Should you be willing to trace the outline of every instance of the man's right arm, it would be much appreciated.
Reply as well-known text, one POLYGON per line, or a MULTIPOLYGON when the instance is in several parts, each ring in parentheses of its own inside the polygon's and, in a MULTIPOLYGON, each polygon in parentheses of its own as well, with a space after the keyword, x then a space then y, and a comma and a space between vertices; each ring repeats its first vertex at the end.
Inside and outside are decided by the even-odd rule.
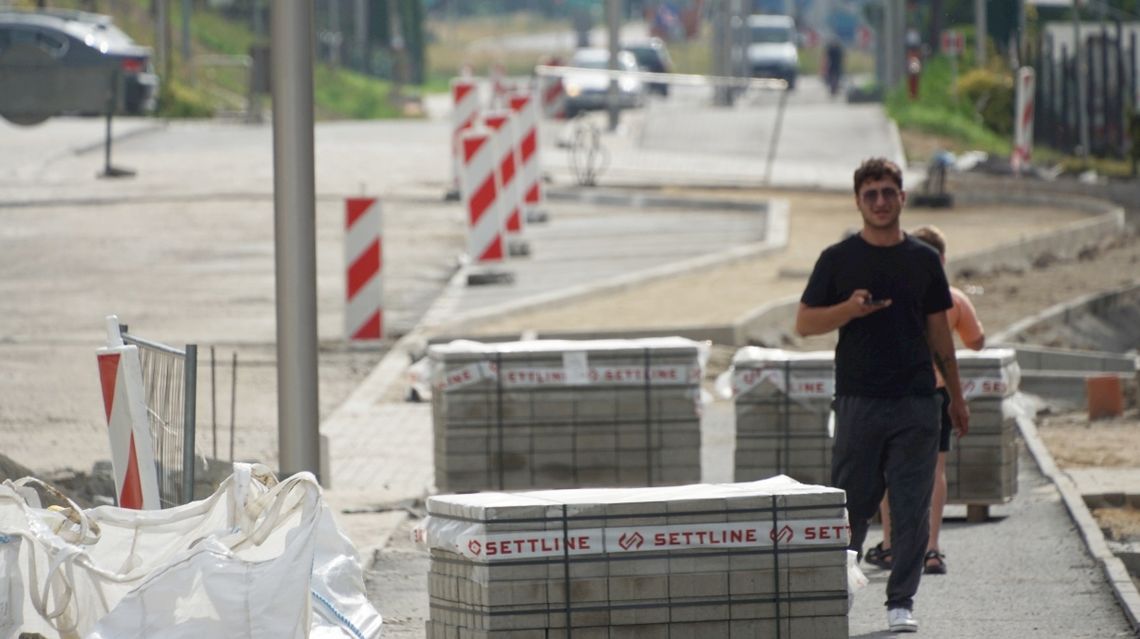
POLYGON ((821 306, 817 307, 809 306, 801 302, 798 309, 795 322, 795 331, 801 336, 805 337, 827 333, 843 326, 853 319, 865 316, 889 306, 891 301, 885 300, 868 303, 871 298, 870 291, 863 289, 857 289, 847 300, 831 306, 821 306))

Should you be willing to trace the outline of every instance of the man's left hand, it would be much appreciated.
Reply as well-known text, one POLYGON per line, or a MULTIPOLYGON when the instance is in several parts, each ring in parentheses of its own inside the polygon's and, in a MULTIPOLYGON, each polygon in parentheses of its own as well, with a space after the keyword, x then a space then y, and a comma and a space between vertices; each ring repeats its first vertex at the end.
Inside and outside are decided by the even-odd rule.
POLYGON ((958 438, 966 436, 969 431, 969 408, 964 398, 960 397, 952 400, 949 409, 950 416, 953 428, 958 438))

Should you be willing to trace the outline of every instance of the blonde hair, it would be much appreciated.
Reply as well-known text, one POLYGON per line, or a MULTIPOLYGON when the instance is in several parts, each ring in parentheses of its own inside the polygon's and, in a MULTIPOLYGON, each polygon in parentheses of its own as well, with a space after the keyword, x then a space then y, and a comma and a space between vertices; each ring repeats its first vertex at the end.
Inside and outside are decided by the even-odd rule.
POLYGON ((936 249, 940 255, 945 255, 946 251, 946 243, 945 236, 941 230, 932 225, 924 225, 913 230, 909 233, 916 238, 926 243, 936 249))

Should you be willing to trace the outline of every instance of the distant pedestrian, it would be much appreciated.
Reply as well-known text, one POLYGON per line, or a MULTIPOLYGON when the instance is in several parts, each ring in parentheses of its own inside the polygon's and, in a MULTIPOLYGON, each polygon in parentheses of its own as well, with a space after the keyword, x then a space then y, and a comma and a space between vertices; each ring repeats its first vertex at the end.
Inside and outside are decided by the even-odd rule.
POLYGON ((840 331, 835 354, 835 438, 832 467, 832 484, 846 491, 851 532, 850 549, 861 553, 871 519, 888 487, 894 524, 893 568, 887 584, 887 614, 890 631, 914 632, 918 627, 911 611, 920 581, 929 531, 929 512, 938 448, 940 396, 936 394, 932 362, 941 372, 952 400, 948 409, 958 435, 967 433, 969 413, 961 392, 953 341, 945 312, 953 306, 950 291, 937 251, 901 230, 900 217, 906 200, 901 169, 889 160, 875 158, 864 161, 854 173, 855 203, 863 219, 860 232, 822 251, 801 298, 794 328, 804 336, 840 331))
POLYGON ((837 37, 832 37, 826 46, 824 59, 825 71, 824 75, 830 94, 834 96, 838 93, 844 70, 844 49, 842 44, 837 37))
MULTIPOLYGON (((947 568, 939 540, 944 507, 947 499, 946 454, 950 450, 952 425, 949 412, 950 398, 941 375, 935 370, 937 390, 942 399, 942 416, 938 458, 931 504, 929 541, 924 559, 924 574, 946 574, 947 568)), ((984 331, 973 305, 967 295, 956 287, 950 287, 953 305, 947 312, 947 319, 952 331, 956 332, 964 345, 973 350, 981 350, 985 344, 984 331)), ((880 505, 880 515, 882 520, 883 540, 866 553, 866 561, 889 570, 892 560, 891 542, 892 528, 887 496, 880 505)), ((946 258, 946 243, 944 234, 935 226, 922 226, 912 231, 911 235, 927 243, 937 250, 944 266, 946 258)))

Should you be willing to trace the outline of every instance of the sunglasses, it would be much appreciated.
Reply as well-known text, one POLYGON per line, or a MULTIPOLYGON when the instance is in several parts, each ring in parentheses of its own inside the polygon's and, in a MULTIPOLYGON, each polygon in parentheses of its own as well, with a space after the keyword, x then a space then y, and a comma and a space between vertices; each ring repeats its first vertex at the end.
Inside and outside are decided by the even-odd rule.
POLYGON ((876 202, 881 196, 883 200, 888 202, 897 200, 899 196, 899 190, 893 187, 883 187, 879 189, 869 189, 862 192, 860 196, 863 202, 868 204, 876 202))

